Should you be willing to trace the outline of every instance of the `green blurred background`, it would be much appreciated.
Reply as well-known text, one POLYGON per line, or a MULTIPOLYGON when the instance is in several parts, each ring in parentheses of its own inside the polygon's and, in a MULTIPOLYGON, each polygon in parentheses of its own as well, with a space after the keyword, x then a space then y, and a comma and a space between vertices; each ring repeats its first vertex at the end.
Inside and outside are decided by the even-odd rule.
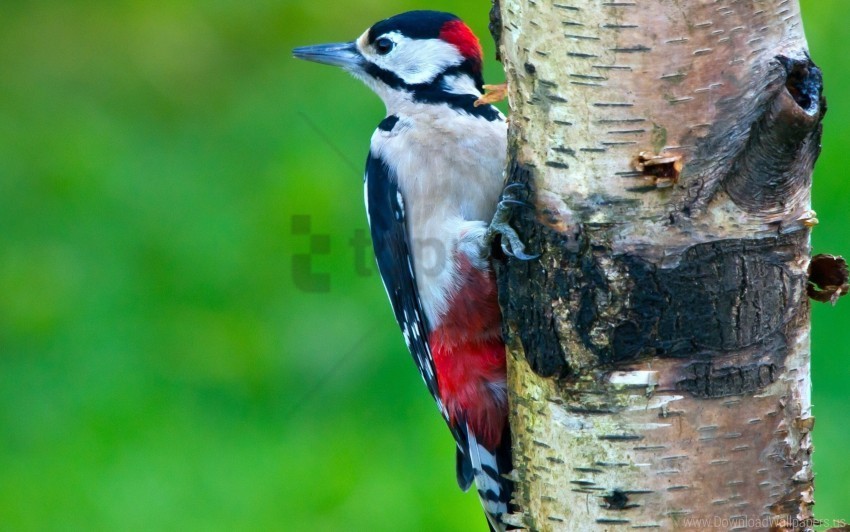
MULTIPOLYGON (((172 0, 4 1, 0 21, 0 518, 2 530, 82 529, 484 530, 476 498, 455 489, 452 442, 408 357, 369 257, 369 276, 358 270, 352 238, 366 229, 360 175, 370 134, 384 113, 381 102, 356 81, 335 70, 290 59, 293 46, 354 38, 375 21, 404 10, 426 7, 457 12, 478 32, 491 59, 494 49, 486 31, 489 2, 359 0, 348 4, 302 1, 172 0), (316 241, 312 269, 330 275, 329 291, 313 293, 298 288, 308 281, 293 274, 293 256, 309 252, 311 237, 292 231, 295 215, 308 215, 316 241)), ((850 43, 846 33, 846 4, 841 0, 803 0, 812 57, 824 68, 830 105, 822 156, 816 171, 814 202, 821 224, 814 232, 815 251, 850 254, 846 238, 850 184, 845 171, 850 145, 850 43)), ((845 446, 850 439, 850 300, 833 307, 818 305, 814 312, 814 394, 818 516, 850 518, 850 467, 845 446)), ((489 80, 502 81, 498 63, 488 62, 489 80)))

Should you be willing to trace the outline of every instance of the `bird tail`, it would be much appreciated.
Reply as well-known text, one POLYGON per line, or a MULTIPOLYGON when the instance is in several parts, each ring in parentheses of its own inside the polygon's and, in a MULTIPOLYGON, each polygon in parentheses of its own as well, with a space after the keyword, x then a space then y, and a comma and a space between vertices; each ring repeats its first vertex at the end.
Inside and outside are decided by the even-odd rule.
POLYGON ((504 523, 503 518, 510 512, 513 487, 513 483, 505 477, 512 469, 509 431, 505 430, 500 445, 492 451, 478 442, 473 432, 467 427, 466 433, 467 439, 466 449, 458 451, 458 459, 457 470, 459 483, 463 489, 468 489, 474 479, 479 497, 490 527, 494 531, 502 532, 513 528, 504 523))

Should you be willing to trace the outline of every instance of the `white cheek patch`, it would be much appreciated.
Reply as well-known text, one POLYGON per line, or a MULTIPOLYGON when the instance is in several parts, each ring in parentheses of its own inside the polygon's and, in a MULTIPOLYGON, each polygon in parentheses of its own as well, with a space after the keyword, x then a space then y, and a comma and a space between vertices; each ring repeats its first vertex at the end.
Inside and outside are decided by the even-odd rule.
POLYGON ((358 47, 367 60, 381 68, 395 74, 407 84, 416 84, 429 83, 447 68, 461 64, 464 58, 456 47, 440 39, 410 39, 397 32, 390 32, 379 37, 390 38, 396 45, 388 55, 377 55, 368 43, 368 34, 362 35, 357 41, 358 47))
POLYGON ((439 39, 427 39, 429 40, 409 41, 398 44, 395 57, 391 59, 395 65, 395 72, 408 84, 428 83, 449 67, 461 64, 464 58, 454 46, 439 39))
POLYGON ((450 76, 445 76, 443 80, 443 90, 449 93, 456 94, 480 94, 480 93, 473 79, 467 75, 454 75, 450 76))

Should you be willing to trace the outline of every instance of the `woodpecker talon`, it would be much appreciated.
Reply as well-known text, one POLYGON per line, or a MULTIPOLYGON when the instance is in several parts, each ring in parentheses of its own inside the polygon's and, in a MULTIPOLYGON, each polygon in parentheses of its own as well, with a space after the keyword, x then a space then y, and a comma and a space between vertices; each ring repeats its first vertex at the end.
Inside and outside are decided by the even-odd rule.
POLYGON ((503 188, 502 194, 492 221, 486 235, 486 249, 490 250, 497 235, 501 235, 501 248, 505 255, 520 260, 527 261, 539 258, 540 254, 530 254, 526 253, 525 245, 514 228, 510 225, 511 209, 514 206, 533 209, 533 205, 525 201, 516 199, 513 194, 515 190, 527 190, 527 184, 513 182, 503 188))
POLYGON ((501 247, 503 252, 510 257, 525 261, 532 260, 539 258, 540 254, 530 254, 526 253, 525 245, 514 228, 508 223, 511 216, 511 209, 510 205, 518 205, 529 208, 533 208, 530 204, 509 198, 504 198, 499 203, 495 214, 485 236, 488 245, 485 249, 490 249, 493 241, 499 234, 501 237, 501 247))
POLYGON ((520 238, 519 238, 514 231, 513 237, 506 233, 502 233, 503 237, 507 236, 510 241, 510 247, 503 239, 501 243, 502 252, 506 255, 519 260, 528 261, 536 259, 540 257, 540 254, 534 254, 530 255, 525 253, 524 246, 520 238))
POLYGON ((513 205, 520 206, 526 208, 534 208, 530 203, 515 199, 511 198, 505 198, 503 195, 503 199, 500 201, 499 205, 513 205))
POLYGON ((540 257, 540 254, 530 254, 526 253, 524 244, 520 238, 511 227, 510 231, 506 231, 502 233, 503 238, 506 236, 510 242, 510 246, 507 246, 504 240, 502 240, 501 245, 503 252, 507 255, 522 261, 527 261, 534 260, 540 257))
POLYGON ((525 190, 528 188, 526 184, 518 182, 514 182, 506 185, 503 190, 503 198, 510 190, 515 189, 520 189, 525 190))

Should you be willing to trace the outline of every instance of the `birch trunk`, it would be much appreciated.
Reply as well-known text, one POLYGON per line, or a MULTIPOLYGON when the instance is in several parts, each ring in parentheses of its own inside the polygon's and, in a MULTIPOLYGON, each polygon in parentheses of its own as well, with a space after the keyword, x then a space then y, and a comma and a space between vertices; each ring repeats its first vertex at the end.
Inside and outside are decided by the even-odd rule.
POLYGON ((811 529, 813 500, 809 354, 809 304, 806 296, 810 228, 816 221, 810 207, 811 171, 818 154, 824 103, 819 69, 809 59, 797 0, 503 0, 494 9, 494 31, 505 67, 511 104, 509 182, 524 183, 534 211, 518 212, 513 222, 540 260, 526 262, 509 260, 498 272, 509 352, 509 379, 518 511, 512 519, 530 530, 720 529, 811 529))

